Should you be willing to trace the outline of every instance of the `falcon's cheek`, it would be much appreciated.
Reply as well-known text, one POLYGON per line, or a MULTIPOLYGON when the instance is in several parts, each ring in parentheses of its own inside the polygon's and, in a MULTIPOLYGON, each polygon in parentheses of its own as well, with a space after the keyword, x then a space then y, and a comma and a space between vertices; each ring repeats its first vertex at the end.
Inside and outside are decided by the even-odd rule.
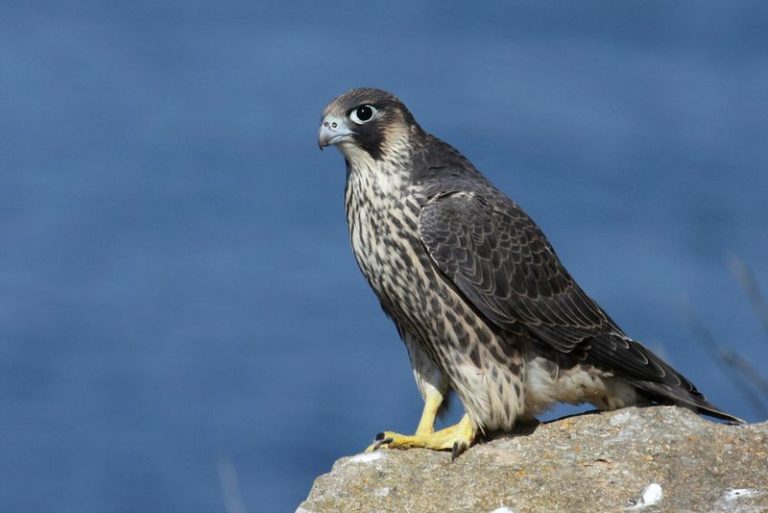
POLYGON ((370 155, 374 160, 378 160, 382 156, 383 150, 383 138, 378 126, 374 125, 368 125, 358 130, 355 139, 358 145, 370 155))

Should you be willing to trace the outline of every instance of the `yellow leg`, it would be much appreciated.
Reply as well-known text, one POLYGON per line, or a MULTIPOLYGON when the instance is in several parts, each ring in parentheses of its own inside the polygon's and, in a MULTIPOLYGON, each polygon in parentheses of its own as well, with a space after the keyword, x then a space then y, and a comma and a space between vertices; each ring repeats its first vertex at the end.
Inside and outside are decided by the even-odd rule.
MULTIPOLYGON (((475 429, 466 413, 457 424, 435 432, 426 433, 409 436, 391 432, 384 432, 377 435, 375 443, 369 447, 367 451, 375 450, 382 446, 393 448, 408 448, 419 447, 437 450, 452 450, 452 460, 471 446, 476 436, 475 429)), ((426 420, 422 415, 422 421, 426 420)), ((425 414, 427 409, 425 404, 425 414)))
POLYGON ((426 394, 424 408, 418 425, 415 434, 418 435, 426 435, 434 433, 434 426, 436 417, 444 398, 443 394, 433 388, 429 388, 426 394))

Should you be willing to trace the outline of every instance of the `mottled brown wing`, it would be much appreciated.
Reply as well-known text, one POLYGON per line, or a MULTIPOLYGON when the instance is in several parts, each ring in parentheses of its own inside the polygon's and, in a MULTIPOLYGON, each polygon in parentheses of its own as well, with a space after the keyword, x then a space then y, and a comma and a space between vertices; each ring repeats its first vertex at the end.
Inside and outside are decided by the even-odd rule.
POLYGON ((451 192, 435 196, 424 208, 420 216, 419 234, 436 265, 485 316, 502 329, 521 322, 538 337, 560 351, 568 353, 586 339, 607 332, 621 332, 602 310, 588 297, 563 267, 548 241, 536 224, 518 207, 510 201, 500 206, 496 200, 491 207, 479 193, 451 192))

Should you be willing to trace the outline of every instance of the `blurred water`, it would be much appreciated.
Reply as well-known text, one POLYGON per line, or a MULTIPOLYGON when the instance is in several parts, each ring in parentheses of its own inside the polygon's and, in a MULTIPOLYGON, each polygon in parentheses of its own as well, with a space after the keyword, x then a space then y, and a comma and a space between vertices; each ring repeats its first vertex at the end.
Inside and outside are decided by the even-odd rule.
POLYGON ((359 451, 381 429, 411 430, 421 410, 405 352, 351 258, 342 209, 343 161, 335 152, 317 152, 316 135, 320 112, 327 100, 351 87, 370 84, 400 94, 424 127, 457 146, 540 222, 572 273, 628 332, 663 353, 718 405, 753 421, 758 414, 711 360, 688 328, 687 311, 693 310, 720 340, 753 362, 765 362, 767 339, 727 266, 728 254, 739 255, 766 286, 768 194, 768 60, 768 10, 764 3, 651 2, 501 5, 433 4, 397 1, 371 7, 355 2, 300 3, 168 2, 34 2, 4 6, 0 23, 0 508, 4 511, 225 511, 217 467, 234 466, 247 511, 291 511, 336 457, 359 451))

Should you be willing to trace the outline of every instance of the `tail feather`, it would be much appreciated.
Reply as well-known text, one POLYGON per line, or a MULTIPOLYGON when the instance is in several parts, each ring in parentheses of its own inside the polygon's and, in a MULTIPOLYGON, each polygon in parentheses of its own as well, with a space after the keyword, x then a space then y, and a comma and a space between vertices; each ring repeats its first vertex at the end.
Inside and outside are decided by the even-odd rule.
POLYGON ((732 424, 746 424, 744 420, 725 412, 708 402, 704 396, 694 388, 690 391, 677 387, 672 387, 668 385, 656 382, 644 381, 631 383, 642 391, 651 401, 662 404, 674 404, 688 408, 700 414, 726 421, 732 424))
POLYGON ((585 340, 586 359, 600 367, 612 371, 635 387, 652 403, 681 405, 702 414, 738 424, 744 424, 743 420, 724 412, 708 402, 691 381, 642 344, 617 332, 600 334, 585 340))

